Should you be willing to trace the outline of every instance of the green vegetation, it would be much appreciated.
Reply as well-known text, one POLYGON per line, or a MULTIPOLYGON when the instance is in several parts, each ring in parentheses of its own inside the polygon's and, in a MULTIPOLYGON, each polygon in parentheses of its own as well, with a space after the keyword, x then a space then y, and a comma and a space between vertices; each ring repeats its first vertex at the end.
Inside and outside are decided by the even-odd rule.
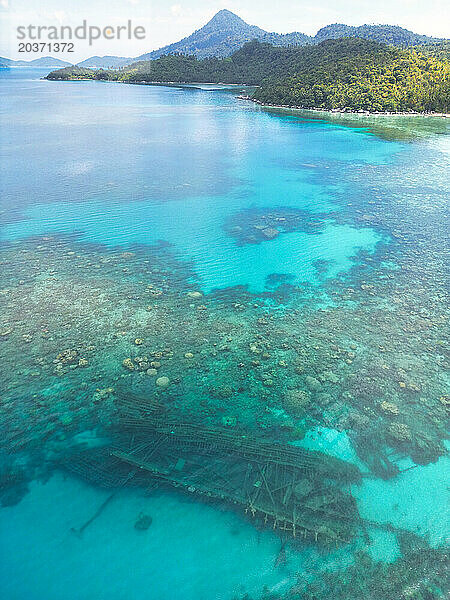
POLYGON ((423 44, 437 42, 441 41, 440 38, 434 38, 418 34, 404 28, 398 26, 388 25, 370 25, 352 26, 341 24, 333 24, 324 27, 318 31, 314 38, 314 42, 317 43, 329 39, 334 39, 346 37, 354 37, 376 41, 381 43, 404 47, 408 47, 423 44))
POLYGON ((313 48, 306 48, 301 61, 294 75, 271 79, 255 93, 255 98, 261 102, 280 105, 299 106, 307 108, 367 110, 372 112, 381 111, 399 112, 404 111, 421 111, 448 112, 450 104, 450 64, 412 50, 402 50, 363 40, 343 40, 327 41, 313 48))
POLYGON ((46 78, 52 80, 74 80, 95 79, 99 79, 99 71, 95 71, 91 69, 79 67, 80 66, 69 66, 50 73, 46 78))
POLYGON ((435 58, 433 51, 420 52, 386 46, 373 41, 356 38, 344 38, 333 40, 327 40, 317 45, 289 48, 277 47, 256 41, 249 42, 229 58, 209 58, 200 60, 195 57, 177 54, 164 56, 156 60, 139 62, 119 70, 113 71, 67 68, 49 74, 48 79, 82 79, 86 78, 134 83, 147 82, 163 82, 186 83, 191 82, 240 83, 259 86, 252 97, 257 101, 268 104, 308 108, 361 110, 375 112, 431 111, 448 113, 450 102, 450 65, 436 45, 436 53, 441 59, 435 58))
POLYGON ((77 66, 98 69, 103 68, 110 69, 123 67, 139 61, 145 61, 157 59, 164 55, 174 54, 193 55, 200 59, 211 57, 229 57, 238 50, 246 43, 256 39, 261 42, 283 47, 314 45, 329 39, 335 39, 345 37, 353 37, 362 38, 402 47, 439 43, 443 40, 418 34, 398 26, 386 25, 362 25, 357 27, 341 24, 332 24, 320 29, 315 36, 309 36, 299 32, 294 32, 283 34, 266 31, 256 26, 248 24, 235 14, 228 10, 222 9, 209 22, 202 27, 183 39, 135 58, 129 58, 114 56, 93 56, 81 62, 77 66))
POLYGON ((444 40, 439 42, 429 43, 423 44, 416 47, 416 49, 418 52, 432 56, 440 60, 450 61, 450 40, 444 40))
POLYGON ((178 53, 194 55, 198 58, 217 57, 227 57, 231 55, 246 43, 255 39, 278 46, 284 46, 301 45, 313 43, 314 38, 299 32, 283 34, 268 32, 254 25, 250 25, 229 10, 223 9, 218 12, 209 22, 186 38, 149 53, 139 56, 137 60, 146 60, 158 58, 164 55, 178 53))
MULTIPOLYGON (((440 39, 418 34, 398 26, 386 25, 371 25, 351 26, 343 24, 331 24, 319 30, 315 36, 309 36, 299 32, 294 32, 283 34, 265 31, 259 27, 247 23, 229 10, 223 9, 216 14, 209 22, 186 38, 149 53, 140 56, 135 60, 147 60, 159 58, 163 55, 179 53, 187 55, 194 55, 198 58, 217 57, 228 57, 242 47, 245 43, 256 39, 261 42, 283 47, 314 45, 329 39, 348 37, 354 37, 372 40, 382 43, 405 47, 440 41, 440 39)), ((106 63, 108 66, 113 63, 106 63)))

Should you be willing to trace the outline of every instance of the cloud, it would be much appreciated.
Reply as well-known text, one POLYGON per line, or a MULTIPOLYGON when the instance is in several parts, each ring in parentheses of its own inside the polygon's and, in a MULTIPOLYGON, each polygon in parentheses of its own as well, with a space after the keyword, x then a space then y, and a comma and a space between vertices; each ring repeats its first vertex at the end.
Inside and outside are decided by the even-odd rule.
POLYGON ((0 7, 6 10, 9 8, 9 0, 0 0, 0 7))

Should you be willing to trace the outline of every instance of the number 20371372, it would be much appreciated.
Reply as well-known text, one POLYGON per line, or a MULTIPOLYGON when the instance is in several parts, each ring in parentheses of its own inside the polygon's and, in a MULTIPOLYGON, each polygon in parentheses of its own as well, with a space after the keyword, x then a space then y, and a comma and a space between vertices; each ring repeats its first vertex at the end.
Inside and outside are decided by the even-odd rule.
POLYGON ((74 43, 70 42, 55 42, 51 43, 47 42, 21 42, 18 46, 18 52, 56 52, 54 53, 63 52, 74 52, 74 43))

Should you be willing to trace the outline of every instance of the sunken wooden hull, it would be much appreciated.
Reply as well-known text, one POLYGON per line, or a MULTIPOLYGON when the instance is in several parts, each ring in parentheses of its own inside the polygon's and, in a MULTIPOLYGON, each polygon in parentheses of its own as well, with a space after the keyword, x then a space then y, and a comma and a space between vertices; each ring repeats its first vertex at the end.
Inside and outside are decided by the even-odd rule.
POLYGON ((140 409, 134 404, 121 406, 120 433, 117 434, 114 446, 73 455, 64 465, 67 469, 97 485, 116 487, 127 485, 139 485, 147 488, 159 485, 169 486, 206 500, 219 500, 230 504, 269 527, 322 542, 331 543, 345 543, 353 537, 360 522, 355 501, 346 487, 351 482, 358 481, 361 476, 357 468, 333 457, 284 444, 268 443, 226 428, 208 428, 167 418, 151 405, 140 409))

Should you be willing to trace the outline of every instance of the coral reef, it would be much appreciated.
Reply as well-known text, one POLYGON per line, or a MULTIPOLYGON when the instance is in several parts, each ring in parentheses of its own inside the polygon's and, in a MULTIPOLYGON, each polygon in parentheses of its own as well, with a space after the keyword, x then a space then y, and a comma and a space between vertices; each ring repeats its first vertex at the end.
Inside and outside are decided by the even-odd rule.
MULTIPOLYGON (((427 277, 420 312, 408 303, 407 289, 417 298, 419 277, 415 274, 413 287, 410 269, 392 271, 391 262, 385 267, 387 248, 380 247, 380 257, 359 257, 360 262, 351 273, 322 286, 334 302, 324 308, 305 290, 296 289, 283 298, 283 310, 273 310, 281 300, 278 288, 257 296, 235 288, 207 295, 195 290, 197 281, 190 265, 182 262, 165 246, 126 252, 88 246, 68 237, 47 237, 2 246, 1 253, 3 276, 1 295, 2 401, 0 408, 1 443, 10 452, 46 452, 46 447, 113 419, 116 388, 156 396, 164 394, 164 402, 182 414, 199 416, 208 424, 220 423, 224 415, 236 417, 241 425, 277 438, 293 439, 307 423, 347 430, 354 439, 375 439, 369 456, 363 451, 364 443, 356 444, 371 469, 390 445, 424 465, 442 455, 448 407, 441 372, 444 366, 442 351, 444 309, 441 279, 427 277), (383 309, 384 298, 394 299, 389 310, 383 309)), ((395 257, 389 245, 390 260, 404 261, 403 252, 395 257)))
POLYGON ((239 245, 256 244, 275 239, 281 234, 298 231, 315 234, 323 230, 326 218, 330 217, 330 213, 315 214, 299 209, 281 207, 266 209, 250 209, 239 212, 231 216, 223 226, 229 236, 233 237, 239 245))
MULTIPOLYGON (((84 447, 82 432, 97 431, 92 444, 101 444, 107 430, 115 427, 117 396, 143 397, 160 402, 180 419, 198 418, 205 426, 238 428, 272 443, 300 440, 311 427, 323 426, 347 433, 359 457, 375 477, 388 478, 398 476, 397 458, 410 457, 417 464, 426 465, 445 453, 449 412, 449 397, 445 379, 448 314, 446 269, 443 260, 444 220, 438 198, 431 193, 427 211, 417 223, 414 196, 401 188, 403 204, 390 205, 382 194, 376 203, 370 200, 385 183, 375 170, 369 184, 364 181, 364 170, 356 166, 347 175, 362 190, 371 185, 357 205, 325 218, 362 227, 369 222, 387 235, 374 254, 357 253, 353 268, 333 279, 323 278, 319 286, 295 286, 289 273, 275 273, 268 278, 266 292, 253 295, 243 285, 204 294, 192 264, 183 261, 165 243, 154 247, 108 248, 81 243, 76 236, 46 236, 1 245, 0 344, 2 367, 0 414, 1 502, 7 505, 21 500, 30 479, 44 476, 70 452, 84 447)), ((443 578, 425 574, 442 560, 440 552, 422 548, 384 568, 361 555, 355 567, 333 581, 300 583, 292 598, 370 598, 369 592, 349 583, 365 577, 381 599, 391 598, 381 582, 392 576, 398 598, 439 598, 443 578), (417 576, 406 578, 407 567, 416 559, 421 565, 417 576)), ((226 229, 239 243, 272 243, 271 239, 295 229, 313 233, 311 215, 289 214, 281 209, 236 215, 236 223, 243 231, 226 229)), ((308 477, 294 491, 299 498, 308 497, 308 477)), ((316 264, 317 273, 326 273, 326 265, 316 264)), ((408 176, 426 178, 425 172, 408 176)))

